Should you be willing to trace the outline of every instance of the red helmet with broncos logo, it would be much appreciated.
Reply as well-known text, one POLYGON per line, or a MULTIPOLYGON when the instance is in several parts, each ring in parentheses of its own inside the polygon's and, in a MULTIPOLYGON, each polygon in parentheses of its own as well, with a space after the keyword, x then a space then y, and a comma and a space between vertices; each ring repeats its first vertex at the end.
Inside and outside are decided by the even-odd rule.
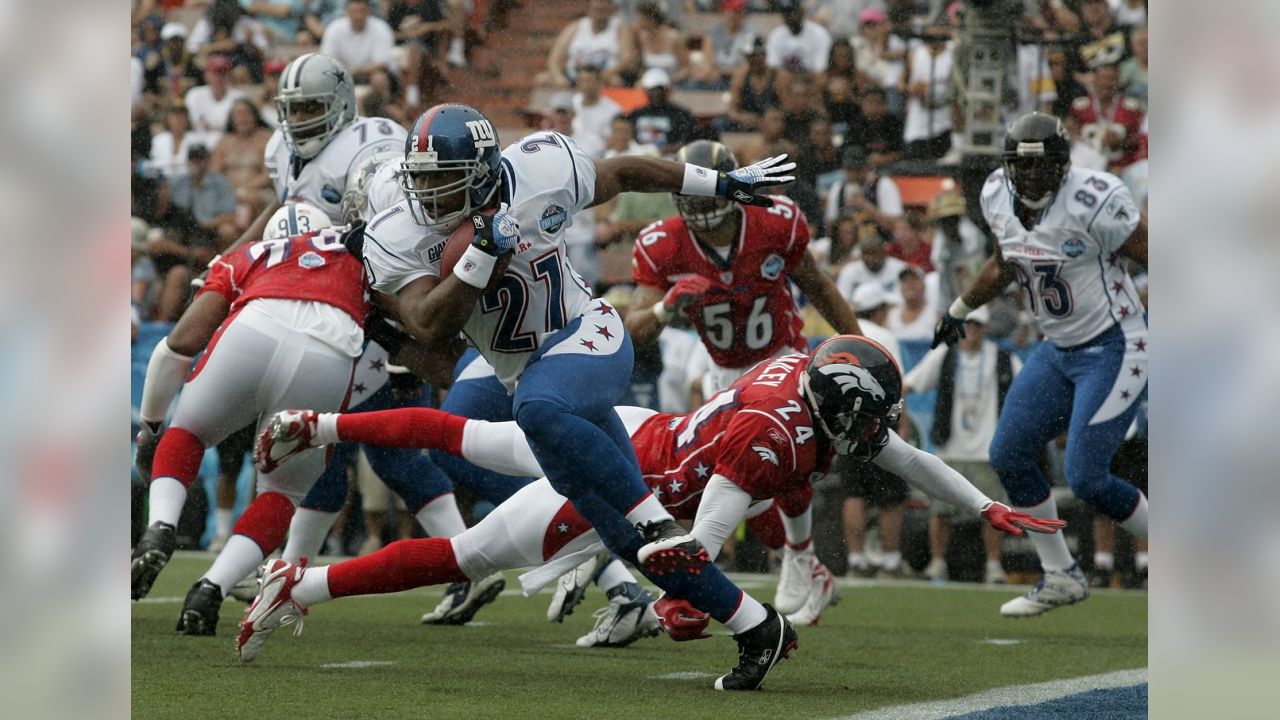
POLYGON ((802 394, 812 409, 820 427, 830 439, 836 452, 866 460, 875 456, 887 441, 887 434, 897 423, 902 411, 902 373, 896 361, 882 346, 866 337, 851 335, 839 335, 831 338, 819 345, 812 353, 800 382, 802 394))

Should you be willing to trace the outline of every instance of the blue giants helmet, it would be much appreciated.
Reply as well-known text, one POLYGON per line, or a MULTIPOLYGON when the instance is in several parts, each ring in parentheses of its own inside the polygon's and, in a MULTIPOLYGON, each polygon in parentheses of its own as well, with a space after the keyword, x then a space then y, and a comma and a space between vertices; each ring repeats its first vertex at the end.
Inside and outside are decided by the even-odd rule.
POLYGON ((501 156, 497 134, 488 118, 474 108, 459 104, 441 104, 429 109, 416 120, 406 140, 405 152, 401 167, 401 187, 409 203, 411 214, 422 225, 450 230, 475 210, 482 208, 491 201, 499 185, 501 156))

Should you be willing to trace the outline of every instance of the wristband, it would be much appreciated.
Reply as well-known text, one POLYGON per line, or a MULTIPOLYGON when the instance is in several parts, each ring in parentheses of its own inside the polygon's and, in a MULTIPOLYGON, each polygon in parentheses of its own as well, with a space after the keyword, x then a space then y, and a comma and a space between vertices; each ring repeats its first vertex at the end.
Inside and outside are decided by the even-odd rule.
POLYGON ((718 171, 691 164, 686 163, 683 182, 680 193, 684 195, 697 196, 716 196, 719 177, 718 171))
POLYGON ((669 323, 672 317, 671 311, 667 309, 662 301, 661 301, 652 306, 651 310, 654 315, 661 323, 665 324, 669 323))
POLYGON ((958 296, 948 310, 947 313, 954 318, 962 320, 975 309, 971 307, 958 296))
POLYGON ((488 284, 497 260, 496 256, 488 253, 473 245, 467 248, 454 266, 453 274, 468 285, 483 290, 488 284))

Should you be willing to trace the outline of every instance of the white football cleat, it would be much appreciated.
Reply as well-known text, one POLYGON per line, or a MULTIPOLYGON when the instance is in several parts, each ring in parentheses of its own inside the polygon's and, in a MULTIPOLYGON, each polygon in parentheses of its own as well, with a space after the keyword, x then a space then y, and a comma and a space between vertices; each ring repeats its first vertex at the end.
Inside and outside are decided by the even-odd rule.
POLYGON ((1055 608, 1080 602, 1090 597, 1088 582, 1076 562, 1072 567, 1066 570, 1052 570, 1043 572, 1039 581, 1024 595, 1004 603, 1000 608, 1001 616, 1015 618, 1037 616, 1055 608))
POLYGON ((263 473, 271 472, 294 455, 319 446, 315 441, 318 413, 312 410, 285 410, 275 414, 259 436, 254 446, 253 459, 256 468, 263 473))
POLYGON ((838 582, 828 568, 814 557, 811 564, 812 589, 802 608, 786 618, 793 624, 799 626, 813 626, 818 624, 822 613, 827 607, 837 604, 840 599, 840 594, 838 582))
POLYGON ((246 614, 236 641, 237 653, 243 663, 250 663, 260 652, 267 639, 280 627, 296 622, 295 635, 301 634, 303 627, 302 617, 309 611, 292 599, 291 591, 302 578, 305 571, 305 558, 296 566, 278 558, 268 564, 260 584, 260 591, 246 614))
POLYGON ((784 546, 779 579, 774 601, 775 610, 784 615, 790 615, 799 611, 805 604, 814 586, 812 574, 813 564, 816 560, 813 545, 811 542, 804 550, 795 550, 788 545, 784 546))
POLYGON ((562 623, 565 617, 571 614, 576 606, 582 602, 589 586, 597 572, 612 560, 612 554, 606 550, 595 555, 572 570, 566 573, 559 579, 547 611, 547 621, 554 623, 562 623))
POLYGON ((424 614, 421 618, 422 624, 437 625, 464 625, 472 620, 481 607, 494 601, 505 587, 505 580, 500 570, 476 582, 458 582, 450 584, 446 589, 443 599, 434 611, 424 614))
POLYGON ((595 612, 596 623, 592 631, 577 640, 576 645, 580 647, 624 647, 642 638, 655 636, 660 633, 658 618, 651 610, 654 600, 651 594, 637 584, 625 582, 607 591, 609 604, 595 612))

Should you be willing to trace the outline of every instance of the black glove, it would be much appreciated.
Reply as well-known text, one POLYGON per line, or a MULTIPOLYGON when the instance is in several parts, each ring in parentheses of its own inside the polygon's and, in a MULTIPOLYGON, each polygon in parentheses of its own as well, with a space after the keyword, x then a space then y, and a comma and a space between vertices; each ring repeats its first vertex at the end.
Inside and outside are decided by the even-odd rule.
POLYGON ((943 313, 935 326, 935 332, 931 345, 931 349, 935 348, 944 343, 949 346, 954 345, 957 341, 965 336, 963 324, 965 320, 952 316, 949 311, 943 313))
POLYGON ((342 244, 346 247, 347 251, 358 260, 363 261, 364 232, 366 225, 364 221, 356 221, 342 234, 341 239, 342 244))
POLYGON ((391 324, 385 314, 376 308, 371 310, 366 320, 365 331, 365 338, 377 343, 387 351, 389 357, 394 357, 409 339, 408 335, 391 324))
POLYGON ((423 381, 413 373, 407 372, 390 372, 388 381, 394 396, 397 400, 404 401, 415 400, 420 397, 423 386, 423 381))
POLYGON ((140 424, 140 429, 136 437, 137 450, 134 463, 136 472, 144 484, 150 482, 154 457, 162 432, 160 423, 153 424, 142 420, 140 424))

